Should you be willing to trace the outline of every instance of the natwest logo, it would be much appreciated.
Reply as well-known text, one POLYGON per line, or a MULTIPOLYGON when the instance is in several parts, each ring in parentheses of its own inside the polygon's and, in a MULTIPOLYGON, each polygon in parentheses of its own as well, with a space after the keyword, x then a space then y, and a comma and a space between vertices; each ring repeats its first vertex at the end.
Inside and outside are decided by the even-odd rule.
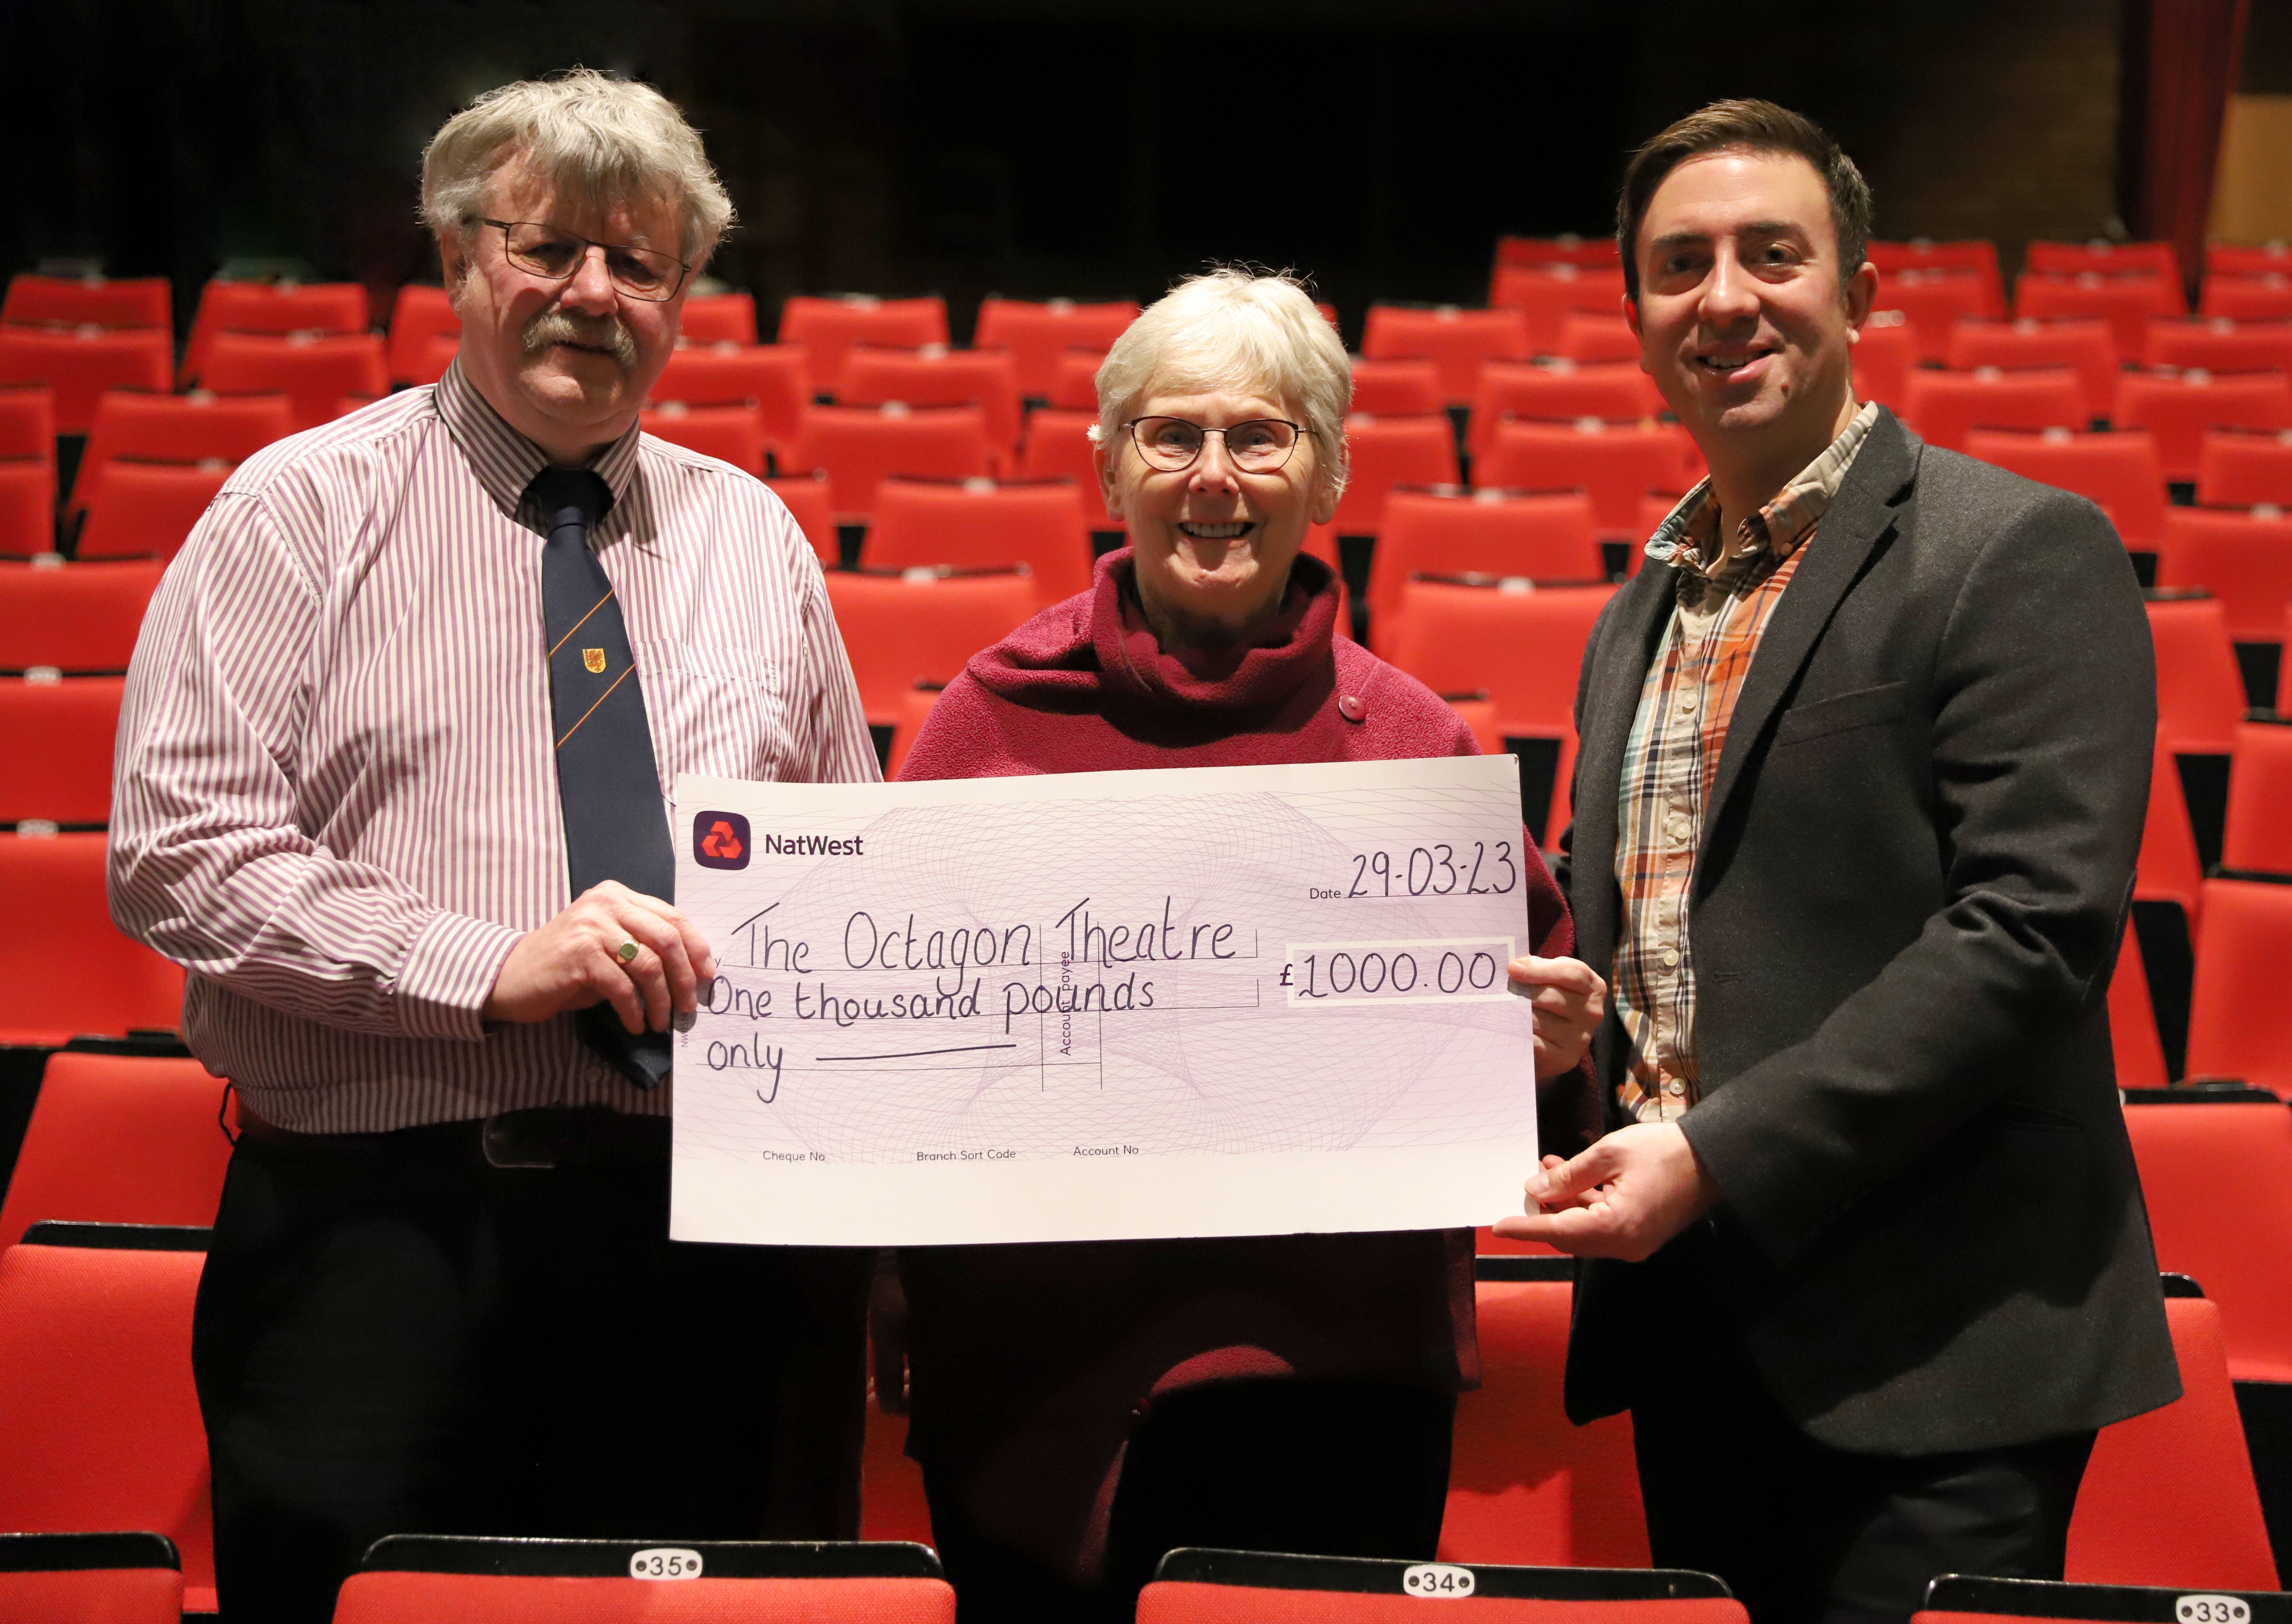
POLYGON ((745 815, 733 812, 703 811, 695 816, 693 827, 693 857, 698 866, 720 869, 742 869, 748 865, 752 843, 750 822, 745 815))

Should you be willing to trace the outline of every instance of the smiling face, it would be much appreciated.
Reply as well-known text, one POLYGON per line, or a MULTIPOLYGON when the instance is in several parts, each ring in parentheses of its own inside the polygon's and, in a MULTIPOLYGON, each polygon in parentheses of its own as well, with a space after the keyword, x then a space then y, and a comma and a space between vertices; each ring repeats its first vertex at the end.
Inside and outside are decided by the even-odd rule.
MULTIPOLYGON (((1284 465, 1267 473, 1237 467, 1221 433, 1207 435, 1192 464, 1173 472, 1148 465, 1126 431, 1097 457, 1109 513, 1124 523, 1134 552, 1136 586, 1148 618, 1165 649, 1231 645, 1274 616, 1309 526, 1332 517, 1336 497, 1325 492, 1315 440, 1302 434, 1284 465)), ((1302 413, 1265 394, 1220 392, 1191 394, 1149 393, 1128 415, 1133 418, 1168 416, 1215 430, 1270 417, 1302 423, 1302 413)))
MULTIPOLYGON (((684 291, 664 303, 630 298, 614 288, 599 252, 590 248, 569 279, 550 282, 509 262, 501 230, 479 223, 442 248, 446 280, 463 325, 459 360, 471 383, 504 418, 560 463, 576 464, 625 432, 674 349, 684 291)), ((560 204, 550 182, 512 158, 492 178, 483 213, 492 219, 545 222, 599 242, 644 246, 680 255, 678 212, 667 203, 617 204, 604 210, 560 204)))
POLYGON ((1848 356, 1876 293, 1876 273, 1870 266, 1841 267, 1828 190, 1820 174, 1802 157, 1728 149, 1688 158, 1666 175, 1648 202, 1636 246, 1641 294, 1625 308, 1641 343, 1641 364, 1704 453, 1726 498, 1729 471, 1781 469, 1775 489, 1805 465, 1844 426, 1853 407, 1848 356))

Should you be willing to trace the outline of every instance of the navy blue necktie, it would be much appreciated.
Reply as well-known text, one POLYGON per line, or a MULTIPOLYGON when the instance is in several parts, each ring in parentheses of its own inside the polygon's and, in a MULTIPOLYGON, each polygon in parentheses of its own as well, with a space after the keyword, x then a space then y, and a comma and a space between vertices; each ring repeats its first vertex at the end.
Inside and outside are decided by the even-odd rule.
MULTIPOLYGON (((664 901, 674 901, 674 859, 641 688, 617 598, 588 541, 588 534, 612 503, 611 492, 593 471, 552 466, 537 475, 529 489, 546 532, 542 567, 542 591, 557 773, 573 896, 609 878, 664 901)), ((601 1003, 577 1014, 577 1029, 583 1039, 632 1083, 650 1089, 668 1075, 672 1057, 666 1033, 629 1034, 609 1004, 601 1003)))

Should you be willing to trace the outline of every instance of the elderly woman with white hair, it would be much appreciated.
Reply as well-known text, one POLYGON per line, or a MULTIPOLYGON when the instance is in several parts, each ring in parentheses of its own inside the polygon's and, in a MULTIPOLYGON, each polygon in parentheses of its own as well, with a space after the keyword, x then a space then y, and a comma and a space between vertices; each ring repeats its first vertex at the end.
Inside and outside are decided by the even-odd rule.
MULTIPOLYGON (((968 1624, 988 1620, 1125 1619, 1163 1552, 1182 1544, 1423 1559, 1434 1555, 1445 1499, 1456 1394, 1477 1380, 1469 1232, 1417 1232, 903 1249, 914 1452, 924 1467, 935 1536, 968 1624)), ((973 659, 936 705, 903 767, 904 779, 1436 756, 1474 753, 1471 733, 1437 695, 1336 633, 1340 589, 1328 566, 1299 550, 1311 523, 1329 519, 1344 482, 1349 365, 1337 336, 1294 279, 1223 269, 1185 280, 1134 321, 1099 369, 1096 441, 1105 502, 1131 544, 1100 561, 1092 589, 1044 612, 973 659)), ((1538 1004, 1537 1071, 1559 1118, 1579 1121, 1583 1055, 1601 1012, 1599 978, 1574 961, 1565 901, 1539 860, 1529 887, 1532 957, 1513 966, 1538 1004)))

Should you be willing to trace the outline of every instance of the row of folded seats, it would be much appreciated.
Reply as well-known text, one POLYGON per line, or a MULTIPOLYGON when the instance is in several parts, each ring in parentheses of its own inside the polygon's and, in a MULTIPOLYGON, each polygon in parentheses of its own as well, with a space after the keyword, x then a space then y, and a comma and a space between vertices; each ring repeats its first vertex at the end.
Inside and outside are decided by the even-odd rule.
MULTIPOLYGON (((68 1542, 11 1553, 11 1535, 146 1535, 141 1560, 94 1551, 80 1566, 158 1572, 190 1612, 214 1609, 212 1543, 204 1445, 189 1361, 192 1307, 226 1160, 231 1114, 222 1084, 192 1062, 65 1053, 51 1058, 0 1216, 0 1613, 15 1620, 90 1615, 33 1611, 12 1602, 12 1553, 56 1570, 75 1566, 68 1542)), ((2270 1593, 2280 1582, 2272 1542, 2292 1535, 2285 1490, 2292 1450, 2292 1110, 2256 1092, 2232 1098, 2180 1090, 2129 1094, 2127 1117, 2164 1267, 2167 1315, 2186 1392, 2173 1406, 2105 1428, 2084 1483, 2069 1540, 2068 1579, 2075 1584, 2270 1593)), ((1574 1604, 1661 1599, 1649 1564, 1627 1416, 1573 1428, 1562 1413, 1561 1380, 1573 1289, 1566 1259, 1484 1252, 1476 1273, 1483 1385, 1462 1399, 1440 1560, 1463 1569, 1474 1599, 1574 1604)), ((931 1542, 918 1472, 902 1453, 904 1375, 879 1365, 866 1438, 860 1534, 868 1542, 931 1542)), ((1163 1579, 1256 1588, 1409 1596, 1401 1565, 1225 1558, 1225 1570, 1178 1561, 1163 1579)), ((626 1573, 636 1547, 569 1543, 516 1565, 455 1543, 377 1550, 375 1571, 626 1573)), ((931 1578, 921 1553, 850 1550, 822 1570, 767 1547, 706 1547, 707 1578, 931 1578)), ((343 1620, 482 1615, 443 1580, 381 1581, 367 1575, 344 1591, 343 1620)), ((1192 1596, 1207 1611, 1184 1614, 1150 1590, 1141 1618, 1260 1618, 1266 1597, 1192 1596)), ((750 1598, 764 1608, 833 1603, 833 1588, 811 1598, 760 1589, 750 1598)), ((765 1612, 708 1617, 897 1617, 897 1612, 765 1612)), ((2038 1612, 2030 1616, 2142 1619, 2146 1612, 2038 1612)), ((619 1617, 607 1594, 585 1617, 619 1617)))

